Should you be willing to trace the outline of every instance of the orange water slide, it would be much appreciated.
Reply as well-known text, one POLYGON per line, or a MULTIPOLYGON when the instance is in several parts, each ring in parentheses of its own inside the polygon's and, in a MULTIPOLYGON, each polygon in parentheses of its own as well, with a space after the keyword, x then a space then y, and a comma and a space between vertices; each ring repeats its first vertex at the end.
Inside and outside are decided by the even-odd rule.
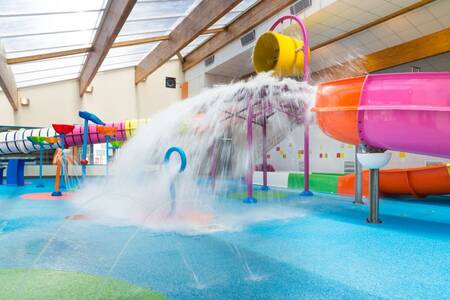
MULTIPOLYGON (((445 165, 434 166, 406 169, 400 169, 384 170, 380 171, 380 193, 384 195, 412 195, 419 198, 429 195, 443 195, 450 194, 450 164, 445 165)), ((351 174, 339 177, 338 182, 337 193, 343 195, 354 195, 355 189, 355 175, 351 174)), ((363 195, 368 198, 369 188, 369 176, 368 171, 363 171, 363 195)))

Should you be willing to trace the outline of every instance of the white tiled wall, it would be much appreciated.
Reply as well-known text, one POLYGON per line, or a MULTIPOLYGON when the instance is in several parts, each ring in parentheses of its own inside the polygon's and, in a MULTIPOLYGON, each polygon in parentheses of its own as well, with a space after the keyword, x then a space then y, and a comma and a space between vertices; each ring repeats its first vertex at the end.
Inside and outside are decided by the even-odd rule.
MULTIPOLYGON (((354 146, 342 143, 332 139, 324 134, 317 125, 310 126, 310 164, 312 172, 344 173, 344 163, 348 161, 354 161, 354 146)), ((303 156, 298 156, 298 151, 303 149, 303 127, 299 127, 292 132, 293 133, 276 147, 269 151, 268 163, 274 166, 277 171, 300 171, 303 164, 303 156)), ((393 151, 392 159, 385 169, 400 168, 409 168, 426 166, 428 162, 447 163, 445 159, 414 154, 393 151)))

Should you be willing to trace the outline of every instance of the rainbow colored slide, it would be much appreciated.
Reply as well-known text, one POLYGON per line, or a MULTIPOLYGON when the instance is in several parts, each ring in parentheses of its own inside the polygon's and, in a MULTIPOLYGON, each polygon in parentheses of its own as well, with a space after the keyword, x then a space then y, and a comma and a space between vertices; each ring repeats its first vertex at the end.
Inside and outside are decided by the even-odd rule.
MULTIPOLYGON (((53 128, 49 127, 50 128, 30 129, 21 129, 14 131, 4 132, 0 133, 0 154, 27 153, 39 151, 39 147, 28 140, 29 136, 55 137, 57 134, 53 128)), ((124 141, 130 138, 134 135, 136 128, 148 122, 149 121, 145 119, 140 120, 130 120, 108 123, 105 126, 116 128, 115 140, 119 140, 124 141)), ((84 129, 82 125, 75 125, 73 131, 65 136, 64 143, 66 147, 77 146, 82 145, 83 139, 83 131, 84 129)), ((105 136, 99 133, 97 129, 98 125, 90 124, 88 131, 88 143, 90 144, 105 143, 105 136)), ((61 147, 60 142, 52 144, 44 144, 43 149, 56 149, 61 147)))
MULTIPOLYGON (((450 158, 450 73, 398 73, 396 74, 377 74, 322 83, 318 88, 316 105, 312 110, 316 112, 319 126, 329 136, 345 143, 355 144, 363 144, 376 148, 422 154, 446 158, 450 158)), ((410 194, 418 197, 441 194, 450 194, 450 170, 448 165, 410 169, 384 170, 380 172, 380 192, 387 194, 410 194)), ((337 193, 347 195, 353 194, 355 183, 354 175, 347 175, 339 178, 337 193)), ((368 193, 368 173, 363 175, 363 193, 368 193)))

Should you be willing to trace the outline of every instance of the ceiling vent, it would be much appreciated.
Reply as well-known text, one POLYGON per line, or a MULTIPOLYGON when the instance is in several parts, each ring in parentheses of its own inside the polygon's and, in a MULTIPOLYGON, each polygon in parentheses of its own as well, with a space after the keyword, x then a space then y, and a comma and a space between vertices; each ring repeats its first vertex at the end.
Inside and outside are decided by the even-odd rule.
POLYGON ((252 30, 252 31, 243 36, 240 40, 241 41, 241 45, 244 47, 250 44, 254 41, 255 41, 255 30, 252 30))
POLYGON ((290 7, 290 11, 292 15, 297 15, 301 13, 302 11, 311 6, 312 2, 312 0, 300 0, 290 7))
POLYGON ((215 56, 213 55, 209 56, 208 58, 206 58, 204 62, 206 67, 207 67, 213 64, 215 60, 215 56))

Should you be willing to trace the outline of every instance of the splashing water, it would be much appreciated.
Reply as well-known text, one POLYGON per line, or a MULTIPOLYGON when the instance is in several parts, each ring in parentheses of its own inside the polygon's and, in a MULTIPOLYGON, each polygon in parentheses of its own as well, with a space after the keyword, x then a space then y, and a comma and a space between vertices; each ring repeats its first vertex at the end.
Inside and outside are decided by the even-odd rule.
POLYGON ((212 88, 188 100, 178 103, 155 115, 150 122, 138 130, 135 136, 123 146, 111 168, 110 176, 101 180, 86 182, 73 202, 77 209, 99 221, 112 223, 123 222, 148 226, 155 229, 182 231, 190 233, 238 229, 249 223, 278 218, 287 218, 297 216, 303 212, 290 208, 260 205, 232 210, 229 201, 216 201, 226 198, 226 193, 232 189, 236 190, 236 179, 241 182, 252 162, 257 165, 262 156, 261 143, 262 137, 261 125, 265 117, 268 123, 267 132, 269 147, 273 147, 297 126, 302 124, 308 117, 308 112, 314 98, 315 88, 306 83, 288 79, 279 80, 264 73, 246 82, 241 82, 212 88), (167 166, 162 164, 165 151, 172 146, 181 147, 187 154, 188 165, 184 173, 178 173, 180 161, 175 154, 167 166), (250 148, 247 142, 247 119, 250 105, 253 111, 253 142, 250 148), (175 181, 176 193, 176 204, 174 214, 170 213, 171 205, 169 189, 171 181, 175 181))

